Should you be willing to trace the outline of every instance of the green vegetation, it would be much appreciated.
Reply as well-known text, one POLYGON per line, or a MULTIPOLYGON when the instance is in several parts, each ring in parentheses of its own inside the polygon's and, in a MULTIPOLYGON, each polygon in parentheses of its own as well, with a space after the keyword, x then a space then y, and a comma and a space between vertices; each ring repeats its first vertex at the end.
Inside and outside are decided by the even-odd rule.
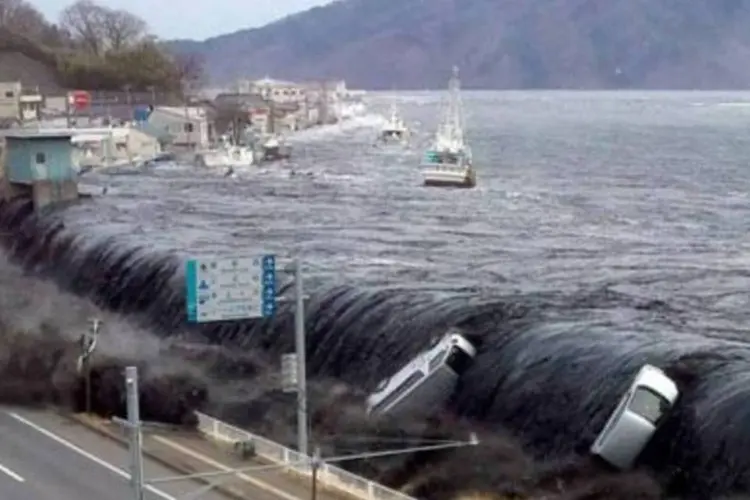
POLYGON ((107 8, 88 0, 80 0, 63 11, 57 24, 50 23, 27 0, 0 0, 0 51, 16 51, 50 68, 56 73, 58 82, 62 87, 97 90, 122 90, 126 88, 135 91, 155 90, 162 91, 181 91, 187 85, 193 85, 202 77, 201 66, 195 58, 175 56, 167 53, 156 38, 149 34, 147 25, 143 20, 126 11, 107 8))

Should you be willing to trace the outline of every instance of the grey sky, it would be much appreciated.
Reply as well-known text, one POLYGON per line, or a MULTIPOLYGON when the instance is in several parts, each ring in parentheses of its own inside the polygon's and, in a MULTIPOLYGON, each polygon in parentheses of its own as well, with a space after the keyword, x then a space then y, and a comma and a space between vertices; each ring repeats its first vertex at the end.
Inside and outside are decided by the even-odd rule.
MULTIPOLYGON (((161 38, 184 38, 201 39, 231 32, 241 29, 260 26, 291 13, 297 12, 331 2, 329 0, 219 0, 178 2, 162 0, 97 0, 104 5, 129 10, 147 21, 153 32, 161 38)), ((32 4, 42 11, 48 18, 56 20, 61 10, 74 1, 68 0, 29 0, 32 4)))

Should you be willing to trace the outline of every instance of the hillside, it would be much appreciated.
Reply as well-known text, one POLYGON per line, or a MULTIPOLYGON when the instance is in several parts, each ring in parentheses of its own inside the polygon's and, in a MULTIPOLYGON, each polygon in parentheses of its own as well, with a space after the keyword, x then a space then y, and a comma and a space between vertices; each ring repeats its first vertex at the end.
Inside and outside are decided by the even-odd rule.
POLYGON ((0 1, 0 81, 21 81, 26 87, 37 88, 44 92, 58 92, 63 88, 75 88, 120 91, 126 88, 131 91, 181 93, 185 84, 192 84, 200 80, 201 70, 198 59, 175 57, 164 50, 158 40, 149 33, 146 22, 127 11, 112 9, 88 0, 79 0, 64 8, 57 23, 49 21, 30 3, 25 0, 0 1))
POLYGON ((344 0, 303 12, 258 29, 245 30, 202 41, 172 41, 169 47, 179 53, 195 53, 204 58, 206 69, 216 83, 225 83, 239 76, 261 77, 268 74, 281 78, 300 79, 331 77, 345 78, 355 88, 428 88, 443 87, 452 64, 460 65, 466 87, 499 88, 745 88, 750 86, 750 0, 344 0))
POLYGON ((64 77, 58 66, 58 59, 49 51, 27 38, 15 33, 0 25, 0 75, 3 81, 20 81, 25 86, 31 88, 38 87, 41 92, 56 93, 61 90, 64 77))

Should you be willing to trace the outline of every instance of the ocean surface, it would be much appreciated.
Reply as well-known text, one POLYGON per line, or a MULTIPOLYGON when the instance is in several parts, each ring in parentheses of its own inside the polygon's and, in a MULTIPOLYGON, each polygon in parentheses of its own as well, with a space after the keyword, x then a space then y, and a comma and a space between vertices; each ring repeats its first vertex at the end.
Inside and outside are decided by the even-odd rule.
MULTIPOLYGON (((750 488, 750 459, 745 452, 750 444, 750 347, 746 333, 750 311, 750 94, 690 92, 527 92, 464 93, 468 135, 478 173, 476 190, 424 188, 417 165, 438 120, 440 93, 369 95, 369 114, 342 124, 302 132, 293 137, 294 159, 288 163, 250 168, 229 179, 222 172, 175 165, 116 175, 87 175, 87 183, 107 188, 107 194, 64 211, 65 228, 94 242, 113 235, 112 245, 158 254, 174 251, 179 257, 273 253, 281 258, 302 254, 313 299, 310 307, 313 375, 333 375, 366 389, 394 371, 446 325, 464 326, 482 346, 475 367, 465 376, 453 406, 458 413, 489 424, 504 425, 542 455, 586 450, 636 369, 647 360, 681 375, 683 397, 675 414, 643 459, 663 469, 665 464, 689 471, 699 493, 750 488), (416 132, 409 149, 374 147, 376 134, 394 100, 416 132)), ((251 346, 269 345, 275 328, 254 324, 246 327, 251 346)), ((170 284, 179 296, 179 275, 170 284)))
MULTIPOLYGON (((100 176, 88 182, 108 186, 108 195, 66 213, 67 225, 102 234, 122 235, 132 242, 189 256, 272 253, 282 256, 303 255, 313 278, 320 283, 440 288, 466 287, 508 292, 597 290, 603 288, 648 300, 662 300, 686 314, 679 330, 705 334, 742 334, 747 320, 750 247, 750 94, 668 93, 512 92, 464 94, 468 134, 479 175, 478 189, 468 190, 423 188, 417 165, 438 121, 439 93, 371 97, 370 112, 386 114, 388 102, 396 101, 417 132, 409 149, 373 147, 382 117, 372 114, 341 125, 303 132, 293 139, 296 155, 292 163, 239 172, 236 179, 190 167, 158 168, 141 175, 100 176)), ((651 328, 626 316, 617 328, 651 328)))

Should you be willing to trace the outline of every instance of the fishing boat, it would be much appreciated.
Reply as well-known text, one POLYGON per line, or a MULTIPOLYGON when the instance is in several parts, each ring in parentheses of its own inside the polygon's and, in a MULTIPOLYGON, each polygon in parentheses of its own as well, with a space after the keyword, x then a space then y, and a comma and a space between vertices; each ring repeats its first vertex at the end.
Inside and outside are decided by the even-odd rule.
POLYGON ((196 161, 199 165, 210 168, 241 167, 249 167, 255 163, 255 155, 253 149, 248 146, 233 143, 227 136, 222 137, 218 147, 196 153, 196 161))
POLYGON ((472 163, 472 156, 470 147, 465 143, 463 116, 460 94, 459 68, 454 67, 452 76, 449 83, 449 97, 447 101, 441 122, 438 127, 433 144, 425 153, 421 165, 421 169, 425 186, 472 188, 476 186, 476 173, 472 163))
POLYGON ((288 144, 286 142, 283 136, 279 134, 270 134, 261 138, 258 143, 261 161, 268 162, 289 159, 292 153, 292 147, 288 144))
POLYGON ((390 110, 389 118, 383 127, 378 138, 381 143, 402 143, 408 140, 409 131, 402 118, 396 105, 392 103, 390 110))

